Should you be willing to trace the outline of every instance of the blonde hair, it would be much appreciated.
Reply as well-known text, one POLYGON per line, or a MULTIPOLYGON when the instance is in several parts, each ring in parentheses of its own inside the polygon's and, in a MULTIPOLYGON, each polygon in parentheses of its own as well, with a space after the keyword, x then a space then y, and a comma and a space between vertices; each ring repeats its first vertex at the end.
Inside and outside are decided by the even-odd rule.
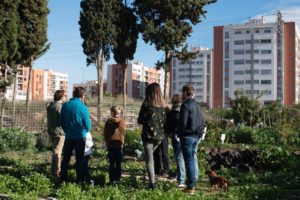
POLYGON ((161 90, 160 85, 157 83, 151 83, 151 84, 147 86, 145 93, 145 102, 149 103, 151 106, 158 107, 162 108, 165 107, 165 103, 161 90))
POLYGON ((112 106, 111 108, 111 112, 115 115, 117 115, 121 113, 121 108, 118 106, 112 106))
POLYGON ((180 104, 182 102, 182 98, 181 95, 177 94, 176 94, 172 97, 171 102, 173 105, 180 104))

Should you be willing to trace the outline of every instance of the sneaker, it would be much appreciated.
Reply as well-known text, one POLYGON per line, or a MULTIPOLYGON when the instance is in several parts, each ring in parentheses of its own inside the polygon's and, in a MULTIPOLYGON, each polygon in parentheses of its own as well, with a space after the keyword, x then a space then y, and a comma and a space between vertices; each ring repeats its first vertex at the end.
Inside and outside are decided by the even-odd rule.
POLYGON ((152 190, 156 189, 156 183, 150 183, 149 188, 152 190))
POLYGON ((177 188, 186 188, 186 185, 183 183, 179 183, 177 186, 177 188))
POLYGON ((185 193, 191 195, 195 195, 195 189, 193 188, 189 189, 191 188, 186 188, 182 191, 185 193))

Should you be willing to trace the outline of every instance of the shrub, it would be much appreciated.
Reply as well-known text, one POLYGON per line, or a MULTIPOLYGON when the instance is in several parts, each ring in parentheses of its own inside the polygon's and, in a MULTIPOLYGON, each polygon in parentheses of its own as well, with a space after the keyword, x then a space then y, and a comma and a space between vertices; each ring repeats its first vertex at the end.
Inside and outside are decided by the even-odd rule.
POLYGON ((253 135, 255 130, 250 127, 244 126, 242 126, 237 128, 226 130, 225 133, 227 137, 227 141, 231 143, 237 143, 252 144, 255 142, 254 139, 253 135))
POLYGON ((48 131, 43 131, 45 132, 42 132, 38 134, 37 133, 37 138, 36 147, 40 150, 50 150, 52 147, 51 141, 49 136, 47 132, 48 131))
POLYGON ((18 129, 11 129, 1 128, 0 131, 0 151, 4 152, 9 151, 13 151, 30 150, 35 150, 36 138, 34 134, 25 132, 18 129))
POLYGON ((125 142, 124 147, 124 154, 126 155, 135 156, 136 154, 136 150, 137 150, 141 152, 143 151, 143 147, 141 137, 141 131, 137 129, 138 130, 126 130, 125 142))
POLYGON ((24 185, 23 183, 24 188, 25 186, 24 191, 31 192, 35 192, 38 196, 43 197, 45 197, 50 194, 52 186, 50 179, 41 174, 34 172, 33 174, 26 176, 23 179, 24 185))

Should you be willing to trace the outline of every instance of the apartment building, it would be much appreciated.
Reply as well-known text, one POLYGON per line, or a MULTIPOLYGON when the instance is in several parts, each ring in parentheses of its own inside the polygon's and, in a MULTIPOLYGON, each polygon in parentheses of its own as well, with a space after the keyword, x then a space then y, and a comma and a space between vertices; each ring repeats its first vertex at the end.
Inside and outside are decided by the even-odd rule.
MULTIPOLYGON (((32 77, 31 88, 30 101, 43 101, 52 100, 54 94, 56 90, 63 89, 67 94, 68 88, 68 75, 50 70, 36 69, 32 69, 32 77)), ((23 66, 18 69, 17 79, 16 86, 17 84, 16 100, 26 100, 28 81, 29 68, 23 66)), ((7 99, 12 99, 13 95, 13 85, 8 87, 5 95, 7 99)))
POLYGON ((172 60, 172 84, 171 93, 172 95, 177 94, 181 94, 182 86, 189 84, 193 85, 195 89, 195 98, 197 102, 205 103, 210 107, 212 106, 211 101, 211 94, 212 90, 211 89, 212 81, 211 77, 212 55, 212 49, 199 47, 192 47, 191 50, 193 52, 197 52, 197 58, 186 63, 182 63, 175 55, 172 60))
POLYGON ((259 97, 259 101, 263 104, 268 104, 274 101, 278 101, 286 105, 290 105, 299 101, 300 76, 300 36, 295 22, 284 22, 282 21, 270 23, 266 23, 263 18, 261 19, 250 20, 244 24, 221 26, 214 27, 214 51, 212 77, 213 81, 212 86, 212 91, 213 107, 226 107, 229 98, 235 98, 235 92, 244 93, 253 98, 259 97))
MULTIPOLYGON (((156 70, 155 68, 149 67, 144 66, 143 62, 139 61, 133 61, 128 64, 127 69, 127 84, 126 88, 128 97, 136 99, 140 99, 144 98, 145 94, 145 88, 151 83, 156 82, 160 84, 162 91, 164 87, 164 70, 156 70)), ((115 64, 111 65, 108 65, 107 72, 107 92, 115 96, 122 94, 122 79, 123 75, 122 66, 115 64)))
MULTIPOLYGON (((87 81, 83 83, 79 83, 73 84, 73 91, 74 89, 74 88, 79 87, 84 87, 88 95, 89 95, 93 98, 97 97, 98 93, 98 81, 96 80, 90 80, 92 81, 87 81)), ((103 92, 106 93, 107 93, 107 82, 105 79, 103 82, 103 92)))

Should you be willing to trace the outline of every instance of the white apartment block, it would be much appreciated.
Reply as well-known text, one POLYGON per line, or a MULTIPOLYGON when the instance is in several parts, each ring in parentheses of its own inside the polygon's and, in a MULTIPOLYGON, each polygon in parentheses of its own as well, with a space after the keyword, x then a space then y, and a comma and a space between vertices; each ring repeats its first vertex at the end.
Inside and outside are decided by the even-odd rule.
POLYGON ((185 85, 190 84, 194 86, 195 92, 195 101, 205 103, 210 107, 212 106, 211 101, 211 87, 212 81, 211 77, 212 55, 212 50, 207 48, 198 47, 192 47, 190 51, 198 52, 197 58, 187 63, 184 63, 174 56, 172 60, 172 95, 177 94, 181 94, 182 88, 185 85))
POLYGON ((282 24, 275 23, 266 23, 263 18, 256 20, 251 20, 244 24, 215 27, 214 34, 214 75, 214 106, 221 107, 226 106, 228 98, 235 99, 235 92, 239 92, 248 95, 253 98, 259 97, 259 101, 263 104, 268 104, 275 101, 278 101, 284 104, 289 105, 299 101, 300 76, 299 72, 300 68, 299 55, 300 39, 298 29, 294 22, 282 22, 282 24))

